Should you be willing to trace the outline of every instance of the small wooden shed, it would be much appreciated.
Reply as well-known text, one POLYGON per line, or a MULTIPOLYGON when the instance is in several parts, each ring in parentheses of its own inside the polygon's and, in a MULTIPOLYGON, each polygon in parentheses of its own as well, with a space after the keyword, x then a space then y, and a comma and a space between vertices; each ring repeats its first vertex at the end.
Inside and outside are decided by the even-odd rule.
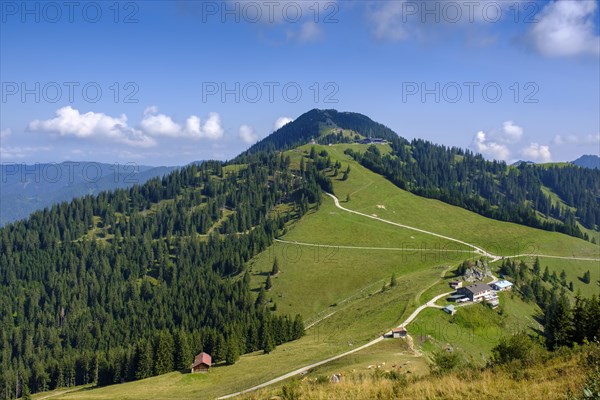
POLYGON ((192 365, 191 366, 191 373, 196 373, 198 372, 203 373, 207 373, 212 364, 212 357, 206 353, 202 352, 196 356, 192 365))

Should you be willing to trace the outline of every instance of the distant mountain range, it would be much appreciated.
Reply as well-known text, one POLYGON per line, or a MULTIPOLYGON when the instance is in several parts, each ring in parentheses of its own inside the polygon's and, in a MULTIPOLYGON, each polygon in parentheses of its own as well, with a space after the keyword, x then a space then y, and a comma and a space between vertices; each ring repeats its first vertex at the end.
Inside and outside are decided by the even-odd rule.
POLYGON ((596 155, 584 155, 571 162, 573 164, 581 167, 593 169, 600 169, 600 157, 596 155))
POLYGON ((155 177, 161 177, 173 171, 179 167, 157 167, 129 164, 109 164, 93 162, 64 162, 60 163, 48 163, 28 164, 6 163, 0 165, 0 226, 28 217, 34 211, 43 209, 57 203, 70 200, 74 198, 104 191, 130 187, 136 184, 142 184, 155 177))

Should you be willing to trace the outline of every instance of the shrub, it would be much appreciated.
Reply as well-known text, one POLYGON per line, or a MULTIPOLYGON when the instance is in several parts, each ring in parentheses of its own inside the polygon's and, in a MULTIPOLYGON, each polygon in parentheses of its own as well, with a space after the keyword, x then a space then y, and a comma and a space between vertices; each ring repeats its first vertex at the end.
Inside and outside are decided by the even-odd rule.
POLYGON ((502 365, 507 365, 511 364, 515 368, 520 368, 520 366, 528 366, 540 361, 545 357, 546 352, 540 342, 533 339, 523 332, 520 332, 507 338, 502 338, 497 346, 492 349, 492 355, 491 360, 493 364, 502 365))
POLYGON ((432 371, 434 374, 441 375, 446 374, 459 368, 463 363, 461 356, 457 352, 453 351, 440 350, 433 354, 433 361, 434 365, 432 371))

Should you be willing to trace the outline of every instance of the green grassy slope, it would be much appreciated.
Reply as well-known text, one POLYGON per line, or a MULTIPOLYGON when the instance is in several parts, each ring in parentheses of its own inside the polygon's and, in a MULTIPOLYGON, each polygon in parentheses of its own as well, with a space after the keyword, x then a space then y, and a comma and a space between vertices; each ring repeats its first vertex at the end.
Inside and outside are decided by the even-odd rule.
MULTIPOLYGON (((300 312, 309 323, 324 319, 307 331, 307 336, 297 341, 280 346, 271 355, 253 354, 244 356, 233 366, 214 368, 207 376, 173 373, 136 382, 63 394, 54 398, 82 399, 145 398, 211 398, 255 385, 297 368, 342 352, 367 342, 403 320, 419 305, 438 293, 448 290, 444 284, 436 284, 445 267, 456 264, 469 256, 443 251, 413 251, 414 248, 433 249, 444 247, 458 250, 465 247, 438 238, 348 213, 336 208, 330 198, 324 197, 322 207, 295 224, 281 239, 293 242, 331 245, 335 247, 313 247, 287 243, 277 243, 251 261, 252 280, 257 288, 263 284, 275 256, 279 259, 281 273, 272 279, 273 287, 267 294, 277 305, 277 310, 286 313, 300 312), (381 293, 383 282, 388 282, 392 272, 398 276, 398 286, 381 293), (339 248, 334 246, 350 246, 404 248, 405 252, 396 250, 339 248)), ((351 160, 343 152, 345 148, 363 149, 367 146, 350 145, 316 146, 328 151, 332 157, 351 167, 350 178, 345 181, 334 178, 334 191, 345 207, 470 242, 497 254, 507 255, 536 252, 564 256, 598 257, 598 247, 576 238, 489 219, 439 201, 422 198, 401 190, 380 176, 373 173, 351 160), (349 194, 350 202, 344 202, 349 194)), ((506 317, 497 315, 496 311, 483 310, 482 319, 503 328, 529 325, 537 309, 509 296, 504 300, 506 317)), ((448 316, 437 310, 425 310, 422 320, 455 326, 448 316)), ((454 344, 476 354, 485 354, 492 345, 474 339, 474 344, 458 342, 454 344)), ((304 151, 309 152, 310 145, 288 152, 296 166, 304 151)), ((343 359, 336 362, 335 367, 346 365, 343 359)), ((571 260, 566 260, 563 265, 571 265, 571 260)), ((420 316, 414 323, 422 323, 420 316)))
POLYGON ((351 166, 351 178, 346 181, 334 181, 334 188, 338 198, 343 199, 349 194, 351 199, 344 207, 369 214, 376 214, 382 218, 457 238, 482 247, 495 254, 506 256, 527 253, 535 253, 552 255, 590 257, 600 257, 600 247, 580 239, 561 234, 490 219, 457 207, 436 200, 420 197, 400 189, 384 178, 362 167, 343 153, 345 148, 357 145, 336 145, 324 147, 333 157, 342 161, 344 170, 347 164, 351 166), (377 206, 386 206, 384 209, 377 206))

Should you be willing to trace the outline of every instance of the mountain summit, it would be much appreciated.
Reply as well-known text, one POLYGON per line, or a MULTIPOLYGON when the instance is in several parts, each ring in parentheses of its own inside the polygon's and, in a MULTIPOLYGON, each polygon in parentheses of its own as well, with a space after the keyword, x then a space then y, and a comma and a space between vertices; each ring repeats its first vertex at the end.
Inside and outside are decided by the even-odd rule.
POLYGON ((596 155, 582 155, 582 156, 575 160, 571 162, 572 164, 585 168, 596 169, 600 169, 600 157, 596 155))
POLYGON ((323 110, 314 109, 303 114, 293 121, 287 124, 252 146, 241 155, 248 155, 262 151, 285 150, 304 144, 313 139, 338 133, 341 130, 348 130, 360 133, 366 137, 370 136, 387 140, 398 140, 398 136, 394 131, 382 124, 376 122, 362 114, 350 112, 342 112, 332 109, 323 110))

